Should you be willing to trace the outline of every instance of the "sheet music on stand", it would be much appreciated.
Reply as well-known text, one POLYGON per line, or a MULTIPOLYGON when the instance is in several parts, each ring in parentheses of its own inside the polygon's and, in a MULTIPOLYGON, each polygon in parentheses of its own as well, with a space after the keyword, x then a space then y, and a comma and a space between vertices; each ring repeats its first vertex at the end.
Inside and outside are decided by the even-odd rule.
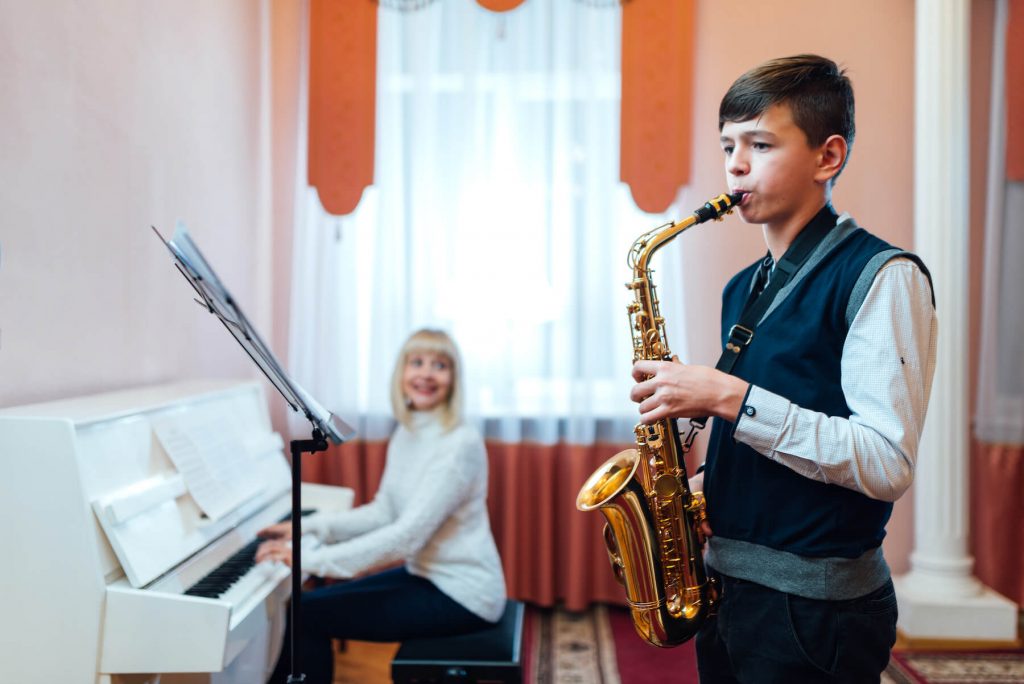
MULTIPOLYGON (((152 228, 174 258, 176 268, 189 282, 200 298, 195 301, 219 319, 293 410, 301 412, 313 426, 312 438, 308 440, 292 440, 290 444, 292 459, 292 539, 301 538, 300 518, 301 512, 301 456, 303 452, 324 451, 328 446, 328 440, 337 445, 355 437, 355 430, 336 416, 326 410, 290 378, 221 282, 194 242, 183 224, 178 222, 171 240, 165 240, 156 228, 152 228)), ((291 672, 288 683, 305 682, 305 676, 301 671, 298 654, 295 648, 295 636, 300 630, 301 580, 301 542, 292 546, 292 599, 290 603, 291 635, 290 644, 291 672)))
POLYGON ((355 430, 325 409, 298 385, 290 379, 268 347, 251 324, 201 253, 182 223, 178 222, 171 240, 165 240, 154 226, 154 231, 174 257, 175 265, 196 291, 201 299, 196 301, 221 321, 267 378, 271 382, 293 410, 303 413, 318 430, 335 444, 340 444, 354 437, 355 430))

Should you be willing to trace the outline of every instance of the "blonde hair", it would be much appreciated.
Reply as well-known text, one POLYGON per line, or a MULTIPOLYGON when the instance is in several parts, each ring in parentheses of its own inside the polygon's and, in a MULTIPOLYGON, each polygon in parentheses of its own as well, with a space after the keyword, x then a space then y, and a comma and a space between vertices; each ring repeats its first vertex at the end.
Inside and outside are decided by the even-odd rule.
POLYGON ((434 329, 422 329, 411 334, 402 347, 396 360, 391 381, 391 400, 393 412, 397 421, 408 428, 412 426, 412 414, 402 390, 402 382, 406 363, 410 354, 417 352, 429 352, 441 354, 447 357, 451 363, 452 373, 452 384, 446 401, 440 411, 441 422, 445 429, 450 429, 461 423, 463 394, 462 385, 462 363, 458 349, 451 337, 445 331, 434 329))

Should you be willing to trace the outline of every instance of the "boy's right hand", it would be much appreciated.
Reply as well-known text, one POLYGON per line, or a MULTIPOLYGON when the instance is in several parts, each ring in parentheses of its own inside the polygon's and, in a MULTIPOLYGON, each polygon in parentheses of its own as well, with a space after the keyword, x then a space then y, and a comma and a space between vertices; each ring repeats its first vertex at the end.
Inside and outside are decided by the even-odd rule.
POLYGON ((292 537, 292 528, 290 520, 268 526, 258 531, 256 536, 262 539, 267 539, 290 540, 292 537))

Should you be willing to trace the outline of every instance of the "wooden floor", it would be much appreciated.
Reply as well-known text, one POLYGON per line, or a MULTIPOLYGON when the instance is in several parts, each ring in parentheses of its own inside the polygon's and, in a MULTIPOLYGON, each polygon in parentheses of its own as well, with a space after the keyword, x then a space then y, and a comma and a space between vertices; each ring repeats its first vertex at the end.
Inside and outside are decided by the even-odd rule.
POLYGON ((336 653, 334 684, 391 684, 390 663, 401 644, 395 643, 380 643, 348 641, 343 648, 336 653))

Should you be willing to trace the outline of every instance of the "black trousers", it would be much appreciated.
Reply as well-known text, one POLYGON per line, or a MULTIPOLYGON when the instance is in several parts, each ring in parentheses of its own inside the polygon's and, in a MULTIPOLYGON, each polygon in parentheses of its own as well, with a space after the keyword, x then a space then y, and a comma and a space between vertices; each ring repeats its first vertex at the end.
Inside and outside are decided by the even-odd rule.
POLYGON ((695 638, 701 684, 741 683, 746 684, 792 684, 879 682, 881 673, 887 665, 896 636, 897 604, 891 579, 872 592, 855 599, 834 601, 810 599, 774 590, 752 582, 719 575, 721 598, 717 615, 703 625, 695 638))
MULTIPOLYGON (((295 642, 301 672, 306 675, 305 684, 331 684, 333 676, 332 638, 385 642, 394 642, 429 636, 446 636, 471 632, 492 625, 446 595, 427 579, 412 575, 404 568, 398 568, 348 582, 331 585, 303 593, 300 608, 300 629, 295 642)), ((282 653, 269 683, 285 684, 291 671, 289 644, 291 624, 286 629, 282 653)))

